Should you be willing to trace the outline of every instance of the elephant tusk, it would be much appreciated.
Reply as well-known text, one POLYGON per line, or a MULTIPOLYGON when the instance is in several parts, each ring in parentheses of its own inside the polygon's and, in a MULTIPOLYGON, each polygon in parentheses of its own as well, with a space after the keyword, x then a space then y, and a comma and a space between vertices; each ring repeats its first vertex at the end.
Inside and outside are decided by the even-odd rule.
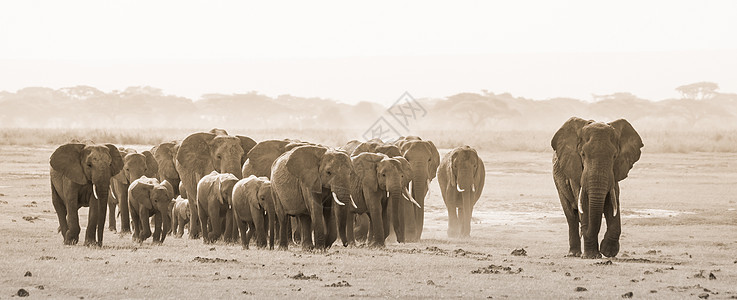
POLYGON ((475 184, 472 184, 471 190, 473 191, 471 192, 476 192, 475 184))
POLYGON ((353 195, 349 195, 350 197, 352 206, 356 209, 358 208, 352 196, 353 195))
POLYGON ((577 201, 578 209, 579 213, 583 214, 584 213, 582 209, 582 199, 581 201, 583 189, 581 188, 579 192, 578 198, 577 201))
POLYGON ((413 181, 410 181, 408 185, 408 189, 409 191, 413 191, 413 181))
POLYGON ((386 193, 386 197, 389 198, 389 193, 388 190, 386 193))
POLYGON ((110 190, 109 192, 113 199, 117 200, 117 199, 114 192, 113 193, 112 186, 110 186, 110 190))
POLYGON ((617 202, 618 202, 616 198, 615 190, 613 187, 610 192, 611 196, 610 195, 610 199, 612 203, 613 212, 613 216, 615 217, 617 216, 618 208, 617 202))
POLYGON ((336 192, 332 192, 332 195, 335 202, 339 205, 343 206, 346 204, 338 200, 338 198, 336 194, 334 193, 336 192))
POLYGON ((98 194, 96 190, 96 185, 93 184, 93 191, 94 197, 98 200, 100 200, 98 194))
POLYGON ((457 191, 462 193, 463 192, 466 190, 460 188, 458 184, 457 183, 456 189, 457 187, 457 191))
POLYGON ((404 189, 402 194, 405 199, 409 201, 413 204, 419 208, 422 208, 419 204, 412 196, 410 192, 406 189, 404 189))

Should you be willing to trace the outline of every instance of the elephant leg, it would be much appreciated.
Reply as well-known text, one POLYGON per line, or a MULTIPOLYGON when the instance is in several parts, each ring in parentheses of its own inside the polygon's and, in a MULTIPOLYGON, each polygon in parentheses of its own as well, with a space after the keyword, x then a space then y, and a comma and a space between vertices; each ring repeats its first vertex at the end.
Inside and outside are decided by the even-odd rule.
POLYGON ((151 237, 151 231, 150 224, 149 219, 150 221, 150 216, 148 212, 147 213, 144 208, 144 211, 139 213, 141 228, 141 230, 139 236, 140 242, 144 242, 147 238, 151 237))
POLYGON ((154 215, 154 225, 153 240, 152 244, 159 244, 163 243, 163 239, 165 238, 166 234, 162 232, 163 223, 163 219, 162 218, 161 213, 158 213, 154 215))
POLYGON ((470 231, 472 208, 472 190, 467 190, 460 194, 462 200, 461 205, 462 217, 459 213, 459 218, 461 222, 460 235, 462 237, 470 237, 470 231))
POLYGON ((130 211, 133 229, 132 236, 132 240, 135 242, 142 242, 139 238, 141 229, 140 227, 141 227, 140 217, 137 210, 132 208, 131 207, 130 211))
POLYGON ((190 203, 189 208, 190 212, 189 233, 189 239, 197 239, 200 237, 200 233, 207 227, 206 222, 203 226, 199 214, 201 210, 200 207, 199 199, 197 199, 197 195, 196 186, 197 182, 190 186, 195 187, 192 192, 188 193, 189 201, 190 203))
POLYGON ((617 213, 614 217, 613 210, 612 201, 618 201, 618 196, 619 192, 617 186, 615 195, 608 196, 604 206, 604 215, 606 219, 607 227, 604 237, 601 243, 600 250, 603 255, 607 257, 614 257, 618 254, 619 248, 619 239, 621 232, 621 222, 619 210, 619 205, 617 205, 617 213))
MULTIPOLYGON (((111 201, 108 201, 108 207, 110 212, 108 217, 108 221, 109 231, 113 232, 117 232, 116 225, 116 216, 115 216, 117 204, 111 201)), ((110 196, 111 198, 113 193, 112 191, 110 192, 111 196, 110 196)))
MULTIPOLYGON (((265 213, 257 207, 251 206, 250 209, 253 220, 251 223, 253 226, 249 232, 249 236, 250 235, 256 234, 256 244, 259 249, 266 247, 266 236, 268 229, 267 223, 265 217, 265 213)), ((240 228, 241 236, 245 235, 244 228, 240 228)))
POLYGON ((346 210, 346 213, 343 226, 344 232, 344 236, 346 240, 344 240, 344 246, 356 246, 356 241, 354 229, 355 225, 355 213, 346 210))
POLYGON ((100 210, 98 206, 102 204, 97 200, 94 195, 90 195, 89 204, 88 222, 86 230, 84 245, 86 246, 95 245, 97 244, 96 237, 96 229, 98 222, 99 212, 100 210))
POLYGON ((292 242, 296 245, 301 244, 302 239, 301 236, 300 222, 298 217, 294 216, 295 217, 290 217, 289 225, 291 237, 292 242))
MULTIPOLYGON (((199 220, 199 224, 200 231, 202 235, 203 241, 206 245, 210 243, 208 232, 208 223, 209 219, 207 214, 205 211, 206 208, 198 205, 199 206, 198 213, 199 220)), ((190 224, 190 238, 192 238, 193 232, 193 228, 192 224, 194 224, 194 216, 192 214, 190 224)))
POLYGON ((282 213, 277 216, 278 220, 279 227, 278 250, 287 250, 289 242, 289 236, 288 232, 292 230, 289 225, 289 217, 282 213))
POLYGON ((457 209, 453 204, 455 200, 455 196, 453 192, 448 193, 448 197, 453 197, 446 204, 448 215, 448 225, 447 236, 450 238, 456 238, 460 235, 459 216, 457 209))
POLYGON ((392 224, 396 237, 398 243, 405 243, 405 222, 404 207, 397 201, 391 201, 392 209, 392 224))
POLYGON ((98 205, 98 209, 97 228, 97 245, 101 247, 103 242, 103 237, 105 221, 105 216, 107 212, 107 207, 105 201, 101 200, 98 205))
MULTIPOLYGON (((245 234, 241 234, 241 244, 243 249, 249 249, 249 243, 250 243, 249 239, 249 235, 245 234)), ((246 222, 245 222, 241 220, 234 220, 238 227, 239 227, 241 232, 246 232, 246 222)))
POLYGON ((173 210, 172 212, 172 228, 171 232, 176 234, 174 235, 177 237, 179 237, 178 230, 179 223, 179 219, 174 212, 173 210))
POLYGON ((353 213, 349 212, 347 208, 343 207, 338 207, 334 207, 337 220, 337 226, 338 234, 343 245, 345 247, 349 245, 351 241, 347 236, 351 236, 352 239, 353 233, 348 234, 348 231, 352 231, 352 227, 348 227, 348 224, 352 224, 354 222, 347 220, 353 217, 353 213))
POLYGON ((301 243, 303 250, 311 250, 315 247, 312 241, 312 232, 311 215, 299 215, 298 217, 301 234, 301 243))
POLYGON ((238 228, 233 222, 233 216, 232 209, 228 209, 224 219, 225 220, 224 233, 224 239, 226 243, 231 243, 235 242, 234 230, 236 232, 237 232, 238 228))
POLYGON ((415 228, 414 241, 418 243, 421 239, 422 232, 424 227, 424 212, 423 208, 419 208, 409 203, 405 204, 412 209, 414 213, 415 224, 415 228))
POLYGON ((52 203, 56 211, 59 223, 58 231, 62 234, 66 244, 66 234, 68 229, 67 220, 66 215, 67 217, 67 209, 63 201, 56 190, 52 182, 52 203))
POLYGON ((324 221, 325 225, 325 231, 326 233, 324 245, 325 249, 331 248, 334 243, 338 238, 338 232, 336 216, 333 212, 332 208, 328 207, 323 210, 324 221))
POLYGON ((221 237, 223 228, 225 224, 225 219, 220 217, 220 207, 214 207, 208 212, 210 225, 211 226, 209 232, 203 231, 203 236, 207 234, 209 239, 211 243, 214 243, 221 237))
POLYGON ((582 253, 581 248, 581 237, 579 229, 579 214, 577 208, 572 205, 577 205, 575 199, 569 199, 572 195, 573 192, 570 186, 562 179, 555 178, 555 182, 558 192, 560 201, 568 224, 569 232, 569 251, 566 257, 580 257, 582 253))

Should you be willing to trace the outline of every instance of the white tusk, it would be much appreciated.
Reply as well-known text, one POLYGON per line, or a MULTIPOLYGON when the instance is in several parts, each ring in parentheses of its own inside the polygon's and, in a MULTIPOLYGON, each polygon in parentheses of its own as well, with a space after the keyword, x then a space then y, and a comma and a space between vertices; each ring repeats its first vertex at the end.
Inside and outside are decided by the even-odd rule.
POLYGON ((100 200, 98 195, 96 191, 96 185, 93 184, 93 193, 96 199, 99 200, 100 200))
POLYGON ((113 199, 117 200, 117 199, 114 192, 113 193, 112 186, 110 186, 110 190, 109 192, 111 196, 112 194, 113 199))
POLYGON ((457 185, 456 187, 458 192, 464 192, 465 190, 460 188, 458 184, 457 185))
POLYGON ((472 188, 471 186, 472 192, 475 192, 476 191, 475 186, 475 184, 472 184, 472 188))
POLYGON ((386 193, 386 197, 389 198, 389 193, 388 190, 386 193))
POLYGON ((352 206, 356 209, 358 208, 356 204, 355 203, 355 202, 353 198, 351 194, 350 197, 352 206))
POLYGON ((582 209, 582 199, 581 201, 583 189, 581 188, 579 192, 578 199, 577 198, 578 205, 578 209, 581 214, 583 214, 584 213, 582 209))
POLYGON ((410 181, 408 185, 408 189, 409 191, 413 191, 413 181, 410 181))
POLYGON ((415 201, 415 200, 407 189, 404 189, 402 195, 403 193, 403 197, 419 208, 423 208, 419 205, 419 203, 415 201))
POLYGON ((335 202, 339 205, 344 206, 345 204, 338 200, 338 198, 336 194, 334 193, 336 192, 332 192, 332 195, 335 202))
POLYGON ((615 190, 613 187, 610 192, 611 196, 610 195, 610 199, 612 203, 613 212, 613 216, 615 216, 616 218, 618 209, 617 202, 618 202, 616 198, 615 190))

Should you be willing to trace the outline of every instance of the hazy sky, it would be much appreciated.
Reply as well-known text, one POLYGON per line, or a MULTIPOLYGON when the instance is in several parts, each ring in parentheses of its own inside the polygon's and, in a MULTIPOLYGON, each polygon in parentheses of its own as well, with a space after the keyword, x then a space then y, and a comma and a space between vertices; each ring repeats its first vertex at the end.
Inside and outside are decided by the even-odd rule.
POLYGON ((655 100, 676 96, 675 86, 698 81, 716 81, 724 92, 737 92, 737 1, 449 1, 444 3, 425 1, 373 1, 362 3, 343 1, 312 1, 243 3, 232 1, 94 1, 17 1, 0 3, 0 90, 12 91, 29 86, 63 87, 84 84, 108 91, 134 85, 149 85, 161 88, 167 93, 197 98, 204 93, 235 93, 255 90, 272 96, 283 94, 331 98, 347 102, 366 101, 391 102, 405 90, 417 97, 442 97, 461 92, 476 92, 482 89, 538 99, 563 96, 590 99, 591 95, 626 91, 655 100))

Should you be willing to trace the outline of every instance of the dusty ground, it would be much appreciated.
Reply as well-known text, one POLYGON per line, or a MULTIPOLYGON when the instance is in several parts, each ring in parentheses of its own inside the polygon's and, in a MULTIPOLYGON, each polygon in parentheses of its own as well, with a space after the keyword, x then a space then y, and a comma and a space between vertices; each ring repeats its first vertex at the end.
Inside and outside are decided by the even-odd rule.
MULTIPOLYGON (((33 297, 74 298, 196 298, 274 297, 343 298, 351 297, 452 298, 619 298, 629 292, 636 298, 737 298, 737 155, 704 153, 686 154, 653 154, 646 151, 622 186, 623 232, 620 255, 617 259, 589 260, 563 257, 567 250, 567 227, 551 177, 551 155, 547 153, 483 153, 487 171, 484 196, 477 205, 471 240, 449 240, 445 234, 447 217, 435 179, 427 204, 423 242, 415 244, 389 244, 385 250, 334 247, 325 253, 314 253, 293 249, 289 251, 243 250, 239 247, 223 244, 203 245, 201 240, 167 238, 163 246, 150 246, 150 239, 142 245, 134 244, 129 237, 106 232, 103 249, 62 245, 62 237, 55 231, 58 225, 51 201, 48 175, 50 147, 17 147, 1 146, 0 154, 0 298, 12 298, 22 287, 33 297), (517 248, 525 248, 527 256, 515 256, 510 253, 517 248)), ((87 211, 84 207, 80 212, 84 233, 87 211)))

